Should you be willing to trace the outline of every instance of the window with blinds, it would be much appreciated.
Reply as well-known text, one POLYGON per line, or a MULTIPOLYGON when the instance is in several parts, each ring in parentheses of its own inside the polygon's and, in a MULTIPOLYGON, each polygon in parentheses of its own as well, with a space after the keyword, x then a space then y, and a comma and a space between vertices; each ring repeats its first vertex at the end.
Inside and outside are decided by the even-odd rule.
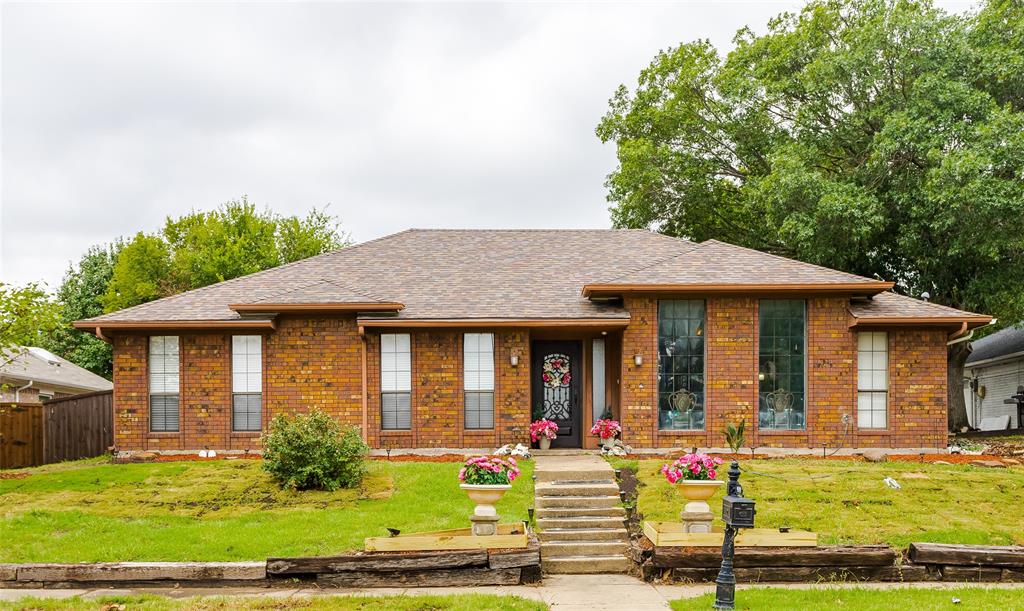
POLYGON ((262 423, 262 335, 237 335, 232 337, 232 430, 240 432, 260 431, 262 423))
POLYGON ((469 429, 492 429, 494 425, 494 356, 493 333, 465 333, 463 345, 464 367, 464 428, 469 429))
POLYGON ((886 332, 860 332, 858 338, 858 428, 867 429, 887 429, 888 354, 888 340, 886 332))
POLYGON ((149 340, 148 368, 149 382, 150 432, 178 432, 180 427, 179 406, 180 363, 179 356, 179 338, 175 336, 151 336, 149 340))
POLYGON ((381 334, 380 339, 381 411, 381 429, 386 430, 411 430, 411 343, 409 334, 381 334))

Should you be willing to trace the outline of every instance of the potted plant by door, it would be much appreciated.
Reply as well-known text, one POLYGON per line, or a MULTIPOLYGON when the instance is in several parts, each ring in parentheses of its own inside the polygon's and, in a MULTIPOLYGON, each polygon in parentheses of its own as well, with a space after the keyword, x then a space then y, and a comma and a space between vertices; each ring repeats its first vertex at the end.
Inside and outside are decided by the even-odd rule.
POLYGON ((617 434, 621 433, 621 427, 618 421, 610 419, 599 419, 594 424, 590 432, 599 437, 602 445, 606 448, 611 448, 614 444, 615 438, 617 434))
POLYGON ((495 505, 511 487, 512 482, 519 476, 520 470, 514 458, 503 459, 499 457, 479 456, 468 459, 459 473, 460 486, 475 504, 474 514, 470 518, 473 524, 472 529, 473 535, 493 535, 497 533, 498 516, 495 505))
POLYGON ((539 449, 544 450, 550 449, 551 441, 557 438, 558 424, 553 421, 542 418, 530 424, 530 431, 531 441, 538 443, 539 449))
POLYGON ((663 465, 662 472, 668 482, 672 484, 678 484, 678 489, 685 499, 689 500, 683 511, 694 513, 709 513, 711 508, 706 501, 713 497, 718 490, 726 482, 716 480, 717 474, 717 467, 723 463, 722 459, 701 453, 689 453, 684 455, 671 464, 663 465))

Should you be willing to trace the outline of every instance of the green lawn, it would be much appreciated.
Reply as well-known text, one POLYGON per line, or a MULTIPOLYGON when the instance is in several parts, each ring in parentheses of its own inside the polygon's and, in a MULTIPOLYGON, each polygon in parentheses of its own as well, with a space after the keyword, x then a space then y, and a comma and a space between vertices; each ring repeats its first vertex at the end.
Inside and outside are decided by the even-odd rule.
MULTIPOLYGON (((900 588, 884 590, 857 588, 844 589, 836 588, 804 590, 773 588, 739 589, 736 594, 736 609, 781 611, 817 609, 841 609, 845 611, 889 611, 897 609, 958 610, 988 610, 1013 611, 1024 610, 1024 589, 1004 589, 969 587, 946 589, 900 588), (959 599, 961 603, 954 603, 953 598, 959 599)), ((696 609, 711 609, 715 598, 713 594, 695 598, 690 598, 673 601, 671 606, 674 611, 690 611, 696 609)))
MULTIPOLYGON (((21 479, 0 479, 0 562, 170 561, 259 560, 272 556, 328 555, 362 548, 364 537, 386 535, 386 527, 398 528, 406 533, 468 527, 472 504, 458 486, 457 474, 462 463, 370 462, 370 473, 359 490, 290 492, 279 490, 255 460, 129 464, 111 464, 96 459, 23 470, 31 475, 21 479)), ((497 507, 505 522, 525 520, 533 499, 532 462, 523 461, 523 475, 497 507)))
POLYGON ((365 611, 383 609, 398 611, 477 611, 484 609, 499 611, 543 611, 549 608, 543 603, 517 597, 474 594, 461 595, 431 596, 346 597, 339 596, 306 598, 237 597, 231 598, 217 597, 175 599, 153 595, 111 596, 89 599, 73 598, 64 600, 29 598, 16 602, 0 603, 0 610, 21 610, 118 611, 122 609, 128 611, 241 610, 300 610, 365 611))
MULTIPOLYGON (((1024 534, 1020 526, 1020 499, 1024 498, 1024 468, 996 469, 978 467, 901 462, 869 463, 854 461, 785 458, 779 460, 742 460, 744 494, 757 502, 756 524, 760 527, 786 526, 818 532, 820 544, 860 544, 885 543, 901 549, 913 541, 976 544, 1023 544, 1024 534), (882 482, 889 475, 903 487, 893 491, 882 482)), ((641 482, 637 505, 645 520, 676 522, 684 500, 660 475, 662 460, 615 460, 612 464, 636 468, 641 482)), ((721 504, 721 492, 711 503, 721 504)), ((719 478, 726 479, 725 468, 719 478)))

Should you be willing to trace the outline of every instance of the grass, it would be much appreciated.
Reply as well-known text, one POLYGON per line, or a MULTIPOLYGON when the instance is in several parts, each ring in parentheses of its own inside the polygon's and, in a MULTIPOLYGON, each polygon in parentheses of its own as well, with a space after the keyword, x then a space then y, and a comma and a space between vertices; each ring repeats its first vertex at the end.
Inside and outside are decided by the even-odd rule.
POLYGON ((28 598, 13 602, 0 602, 0 610, 49 610, 160 611, 209 610, 312 610, 363 611, 383 609, 399 611, 476 611, 482 609, 501 611, 542 611, 548 609, 546 604, 513 596, 467 594, 463 595, 429 596, 345 597, 278 598, 272 597, 211 597, 176 599, 152 595, 108 596, 86 599, 76 597, 62 600, 38 598, 28 598))
MULTIPOLYGON (((742 460, 744 495, 757 501, 757 527, 790 527, 818 532, 820 544, 888 544, 899 549, 912 542, 928 542, 1001 545, 1024 544, 1024 532, 1020 528, 1020 499, 1024 497, 1024 469, 1017 467, 1006 469, 904 462, 870 463, 855 461, 786 458, 779 460, 742 460), (882 482, 891 475, 903 488, 894 491, 882 482)), ((637 506, 646 521, 678 521, 683 499, 660 475, 662 460, 615 460, 616 467, 632 467, 644 485, 639 488, 637 506)), ((726 479, 725 468, 718 477, 726 479)))
MULTIPOLYGON (((895 609, 959 610, 964 609, 1013 611, 1024 610, 1024 590, 969 587, 943 589, 901 588, 879 590, 862 588, 793 589, 769 588, 739 589, 736 594, 736 609, 784 611, 789 610, 826 609, 841 609, 845 611, 889 611, 895 609), (953 603, 954 599, 960 599, 960 603, 953 603)), ((711 594, 695 598, 690 598, 674 601, 670 604, 674 611, 688 611, 692 609, 711 609, 715 596, 711 594)))
MULTIPOLYGON (((369 474, 360 488, 330 492, 316 491, 296 492, 279 490, 256 460, 130 464, 112 464, 96 459, 23 470, 29 477, 0 480, 0 562, 180 561, 225 561, 260 560, 272 556, 328 555, 362 548, 364 537, 386 535, 386 527, 397 528, 406 533, 468 527, 472 504, 458 486, 457 473, 462 464, 371 461, 369 474)), ((523 461, 523 476, 497 506, 505 522, 527 520, 527 507, 532 506, 532 462, 523 461)))

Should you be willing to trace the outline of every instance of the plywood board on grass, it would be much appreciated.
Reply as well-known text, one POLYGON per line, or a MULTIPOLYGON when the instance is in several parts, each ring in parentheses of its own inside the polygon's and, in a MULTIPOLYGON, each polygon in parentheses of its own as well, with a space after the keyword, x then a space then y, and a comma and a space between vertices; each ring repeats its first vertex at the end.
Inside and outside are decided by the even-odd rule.
MULTIPOLYGON (((682 523, 648 521, 643 524, 644 533, 655 546, 717 547, 721 547, 724 537, 723 532, 699 533, 684 533, 682 523)), ((781 532, 777 529, 741 529, 736 538, 736 546, 781 547, 817 546, 817 534, 807 531, 791 530, 787 532, 781 532)))
POLYGON ((373 537, 365 539, 364 546, 365 551, 433 551, 512 548, 525 548, 529 545, 525 522, 515 524, 498 524, 498 534, 490 536, 473 536, 470 528, 448 530, 425 533, 414 533, 392 537, 373 537))

